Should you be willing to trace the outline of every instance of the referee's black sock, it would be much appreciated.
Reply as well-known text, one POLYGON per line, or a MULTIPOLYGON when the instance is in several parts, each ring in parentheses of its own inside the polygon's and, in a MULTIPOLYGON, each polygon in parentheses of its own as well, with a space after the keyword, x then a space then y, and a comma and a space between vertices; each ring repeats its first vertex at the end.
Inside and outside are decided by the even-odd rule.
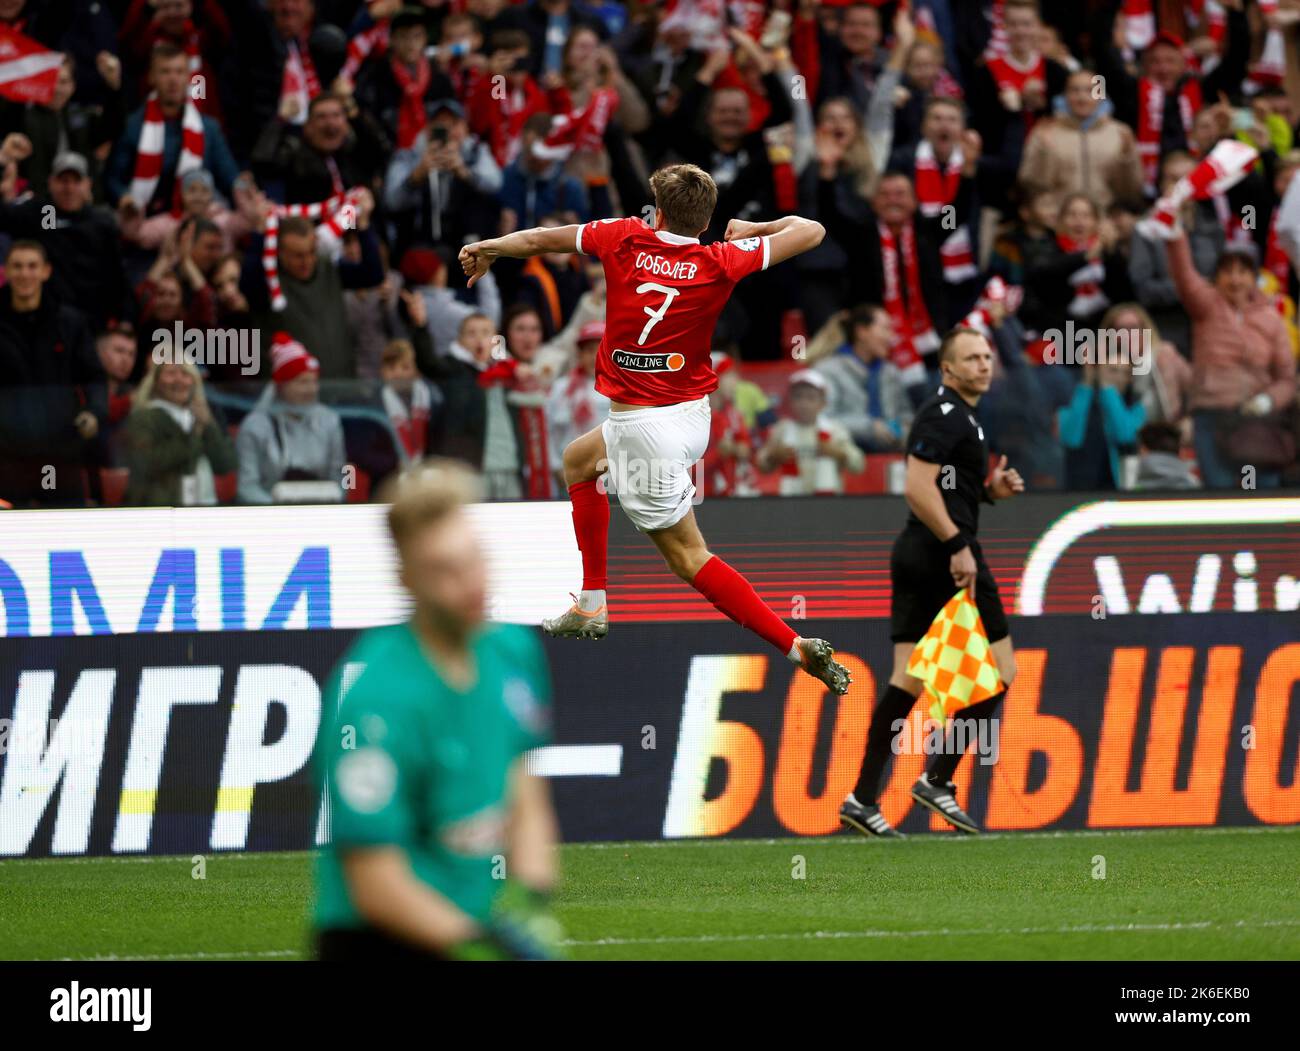
POLYGON ((931 784, 943 784, 951 780, 965 752, 965 748, 957 748, 955 720, 959 719, 979 721, 974 731, 965 733, 963 745, 978 739, 985 723, 993 717, 1005 696, 1005 690, 956 714, 945 731, 945 744, 943 752, 933 757, 926 772, 931 784))
POLYGON ((858 802, 864 806, 876 804, 884 767, 892 751, 891 744, 895 736, 893 725, 897 720, 905 719, 916 702, 916 698, 904 690, 888 683, 875 709, 870 724, 865 755, 854 795, 858 802))

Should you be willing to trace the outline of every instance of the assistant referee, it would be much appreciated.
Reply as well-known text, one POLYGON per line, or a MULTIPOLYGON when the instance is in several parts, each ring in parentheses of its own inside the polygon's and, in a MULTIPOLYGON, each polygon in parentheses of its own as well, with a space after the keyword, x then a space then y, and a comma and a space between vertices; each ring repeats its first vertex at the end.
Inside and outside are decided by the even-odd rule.
MULTIPOLYGON (((1007 621, 997 589, 976 539, 980 503, 1007 498, 1025 489, 1017 471, 1006 468, 1006 456, 988 476, 988 446, 975 409, 992 380, 992 351, 986 338, 976 329, 958 326, 946 335, 938 352, 943 385, 919 408, 908 437, 904 495, 911 513, 893 548, 891 558, 891 638, 894 643, 893 672, 872 716, 865 755, 857 785, 839 810, 842 824, 868 835, 900 837, 881 814, 878 799, 884 770, 899 729, 924 686, 906 671, 911 654, 945 604, 962 588, 971 589, 1004 685, 1009 686, 1017 671, 1007 621)), ((935 755, 911 789, 912 798, 964 832, 977 833, 980 827, 957 805, 952 777, 972 736, 957 737, 950 722, 942 753, 935 755)), ((1004 691, 964 710, 961 719, 990 720, 1005 695, 1004 691)))
POLYGON ((545 900, 555 882, 556 823, 545 781, 525 769, 524 754, 549 739, 550 681, 539 639, 526 627, 485 623, 486 564, 465 505, 480 499, 477 475, 451 461, 430 460, 397 479, 388 492, 388 521, 399 559, 400 579, 415 603, 410 621, 366 632, 343 660, 328 691, 315 762, 329 806, 331 839, 319 857, 314 921, 319 959, 330 961, 409 961, 459 959, 550 959, 559 956, 559 929, 546 910, 545 900), (341 687, 342 700, 334 717, 334 698, 341 687))

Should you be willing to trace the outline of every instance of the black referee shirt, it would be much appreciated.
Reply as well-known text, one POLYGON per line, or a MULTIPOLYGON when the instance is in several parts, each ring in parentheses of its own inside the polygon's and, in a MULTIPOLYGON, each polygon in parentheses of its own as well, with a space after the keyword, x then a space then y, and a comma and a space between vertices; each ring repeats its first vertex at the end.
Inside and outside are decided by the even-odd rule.
MULTIPOLYGON (((906 447, 907 453, 927 462, 941 465, 937 482, 950 517, 962 532, 974 538, 978 528, 979 505, 985 498, 984 482, 988 471, 988 451, 983 429, 972 407, 953 391, 942 386, 920 407, 911 426, 906 447)), ((929 532, 928 528, 913 512, 908 519, 908 527, 919 527, 929 532)))

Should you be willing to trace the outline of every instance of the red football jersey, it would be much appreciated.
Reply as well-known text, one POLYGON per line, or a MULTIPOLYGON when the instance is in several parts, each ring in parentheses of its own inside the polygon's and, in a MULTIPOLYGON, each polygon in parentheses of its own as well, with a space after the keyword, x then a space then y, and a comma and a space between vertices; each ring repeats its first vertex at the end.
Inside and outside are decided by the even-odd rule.
POLYGON ((770 252, 768 237, 701 245, 699 240, 653 229, 637 217, 592 221, 578 228, 577 250, 602 260, 607 285, 606 328, 598 354, 596 389, 613 401, 646 406, 668 405, 698 399, 715 389, 718 381, 709 361, 714 326, 736 281, 767 266, 770 252))

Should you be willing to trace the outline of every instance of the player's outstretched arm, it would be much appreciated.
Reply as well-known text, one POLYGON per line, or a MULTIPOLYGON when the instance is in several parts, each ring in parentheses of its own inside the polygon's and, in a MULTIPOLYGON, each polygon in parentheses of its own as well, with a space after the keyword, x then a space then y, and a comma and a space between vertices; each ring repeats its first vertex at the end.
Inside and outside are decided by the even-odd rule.
POLYGON ((499 257, 524 258, 550 253, 576 253, 580 225, 572 224, 558 227, 544 228, 540 227, 514 232, 505 236, 476 242, 466 245, 460 250, 459 259, 470 286, 486 273, 494 261, 499 257))
POLYGON ((754 237, 769 237, 768 267, 810 250, 820 244, 825 235, 825 229, 819 222, 792 215, 769 222, 755 223, 732 219, 729 223, 723 238, 728 242, 754 237))

